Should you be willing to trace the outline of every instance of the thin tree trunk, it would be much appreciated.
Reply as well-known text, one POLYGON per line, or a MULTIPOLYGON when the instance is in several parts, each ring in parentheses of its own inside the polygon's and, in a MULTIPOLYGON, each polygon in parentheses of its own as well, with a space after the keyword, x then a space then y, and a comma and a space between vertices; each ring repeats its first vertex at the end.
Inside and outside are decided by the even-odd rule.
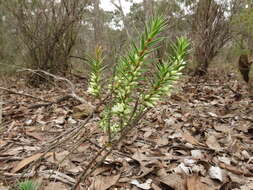
POLYGON ((195 62, 196 62, 198 66, 195 71, 195 75, 199 76, 203 76, 207 74, 209 65, 210 63, 210 59, 209 61, 207 54, 206 56, 206 52, 202 49, 200 48, 204 48, 202 46, 195 49, 195 62))
POLYGON ((94 14, 93 24, 94 30, 94 37, 95 47, 102 45, 102 26, 101 19, 100 8, 99 3, 100 5, 100 0, 94 0, 93 14, 94 14))
POLYGON ((118 0, 118 4, 114 2, 116 1, 112 0, 111 1, 111 3, 120 11, 122 18, 124 26, 124 29, 129 40, 130 38, 131 40, 131 34, 129 30, 130 28, 128 23, 126 19, 125 13, 124 13, 121 0, 118 0))
POLYGON ((144 12, 145 16, 145 22, 149 21, 151 17, 152 18, 154 15, 154 1, 152 0, 143 0, 144 11, 145 13, 144 12))

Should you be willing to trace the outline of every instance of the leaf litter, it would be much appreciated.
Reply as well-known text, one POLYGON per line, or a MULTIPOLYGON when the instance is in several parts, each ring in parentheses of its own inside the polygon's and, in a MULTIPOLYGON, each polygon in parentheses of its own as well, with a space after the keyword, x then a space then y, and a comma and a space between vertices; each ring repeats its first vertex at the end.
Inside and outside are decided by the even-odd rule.
MULTIPOLYGON (((238 99, 233 92, 226 87, 224 80, 219 79, 199 80, 190 77, 180 90, 154 108, 127 137, 125 141, 120 143, 104 161, 85 182, 81 182, 79 189, 92 189, 97 190, 116 189, 193 190, 224 190, 229 189, 248 190, 253 189, 253 101, 246 96, 238 99)), ((98 152, 105 141, 106 137, 98 126, 98 116, 94 116, 78 136, 71 136, 72 132, 83 123, 84 119, 93 108, 82 105, 74 100, 63 101, 49 106, 31 106, 40 103, 33 99, 12 94, 7 94, 2 97, 7 102, 3 107, 3 126, 1 127, 0 154, 0 188, 4 189, 19 180, 38 177, 42 178, 43 189, 70 189, 93 157, 98 152), (58 142, 59 146, 51 147, 52 143, 58 142)), ((26 88, 21 83, 11 88, 17 91, 22 85, 23 92, 52 102, 64 92, 61 88, 39 90, 26 88)), ((79 95, 89 99, 85 91, 79 90, 79 95)), ((238 93, 245 94, 245 89, 242 85, 238 93)), ((228 82, 233 87, 233 82, 239 85, 236 80, 228 82)), ((94 103, 90 98, 90 104, 94 103)))

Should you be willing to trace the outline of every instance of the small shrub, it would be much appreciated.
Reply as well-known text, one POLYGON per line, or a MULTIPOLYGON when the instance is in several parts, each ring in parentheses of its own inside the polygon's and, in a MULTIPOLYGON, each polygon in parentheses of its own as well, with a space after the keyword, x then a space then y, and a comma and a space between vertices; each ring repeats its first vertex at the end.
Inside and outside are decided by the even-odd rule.
MULTIPOLYGON (((70 57, 77 42, 77 38, 81 27, 81 22, 84 17, 85 9, 87 5, 87 1, 79 0, 72 1, 66 0, 61 0, 57 4, 55 0, 48 0, 44 1, 36 0, 29 1, 25 0, 9 0, 7 1, 1 1, 8 11, 15 19, 15 23, 13 25, 20 35, 16 36, 21 40, 24 47, 22 51, 24 56, 25 67, 30 69, 46 71, 53 74, 62 75, 68 74, 71 70, 70 57)), ((53 79, 43 74, 38 75, 38 74, 31 73, 28 78, 28 83, 35 87, 53 79)))
POLYGON ((110 141, 125 130, 134 126, 143 115, 152 108, 165 96, 169 94, 175 82, 179 79, 182 74, 182 70, 186 64, 185 59, 189 45, 188 40, 184 38, 178 38, 176 43, 171 43, 170 45, 172 52, 167 58, 166 60, 158 61, 150 55, 160 45, 158 44, 166 39, 159 35, 166 29, 167 23, 163 17, 155 17, 145 29, 140 38, 139 46, 133 43, 129 51, 127 56, 122 56, 119 62, 116 66, 113 76, 107 81, 108 85, 103 85, 102 72, 104 70, 102 53, 100 48, 97 49, 95 58, 88 59, 92 69, 90 76, 90 81, 88 91, 89 93, 102 101, 102 97, 106 97, 107 100, 105 108, 101 115, 100 125, 107 133, 110 141), (148 71, 149 67, 146 66, 151 62, 155 63, 156 67, 153 72, 148 71), (146 73, 153 73, 151 75, 146 73))

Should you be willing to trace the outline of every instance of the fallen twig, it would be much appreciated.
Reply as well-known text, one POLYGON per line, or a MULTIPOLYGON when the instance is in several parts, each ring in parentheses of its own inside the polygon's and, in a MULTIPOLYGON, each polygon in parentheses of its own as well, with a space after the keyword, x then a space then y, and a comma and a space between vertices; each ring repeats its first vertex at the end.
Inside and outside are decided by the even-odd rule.
POLYGON ((71 97, 73 96, 67 95, 62 97, 61 97, 56 100, 53 102, 43 103, 39 104, 35 104, 28 107, 28 108, 32 109, 41 107, 45 107, 50 106, 54 104, 58 104, 59 103, 67 100, 74 97, 71 97))
POLYGON ((40 98, 29 94, 17 92, 13 90, 2 87, 0 87, 0 91, 1 90, 8 92, 10 94, 14 94, 26 97, 32 98, 40 101, 45 102, 52 103, 50 101, 46 100, 40 98))
POLYGON ((18 178, 30 178, 35 176, 36 175, 40 176, 44 178, 51 179, 56 179, 66 184, 72 185, 76 182, 75 179, 70 177, 63 173, 57 171, 51 170, 43 170, 45 171, 31 172, 24 174, 22 173, 16 174, 5 172, 6 173, 1 173, 2 176, 7 176, 5 177, 11 178, 11 177, 15 179, 18 178))
POLYGON ((49 76, 53 78, 57 81, 63 81, 68 85, 70 92, 71 93, 67 96, 70 96, 78 101, 83 104, 89 104, 86 100, 76 94, 75 89, 75 85, 69 80, 63 77, 57 76, 45 71, 41 70, 24 69, 20 71, 26 71, 34 73, 42 73, 49 76))

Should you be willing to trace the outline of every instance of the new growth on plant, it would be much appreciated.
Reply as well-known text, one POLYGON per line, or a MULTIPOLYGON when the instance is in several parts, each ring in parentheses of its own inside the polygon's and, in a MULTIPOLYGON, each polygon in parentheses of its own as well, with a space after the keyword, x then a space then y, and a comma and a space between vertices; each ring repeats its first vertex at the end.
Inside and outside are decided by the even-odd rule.
MULTIPOLYGON (((172 54, 167 59, 162 61, 162 63, 156 63, 156 70, 154 76, 149 76, 151 80, 151 84, 147 84, 147 78, 144 77, 147 71, 147 67, 149 55, 159 46, 159 42, 166 39, 158 35, 167 28, 166 18, 160 17, 155 17, 149 24, 140 38, 139 46, 133 43, 127 56, 122 56, 116 67, 115 72, 107 89, 107 93, 110 93, 110 101, 101 115, 101 127, 107 131, 110 140, 112 134, 116 134, 129 125, 136 118, 157 104, 163 96, 167 95, 171 90, 175 81, 177 81, 182 74, 181 72, 185 65, 185 58, 189 44, 187 38, 178 38, 176 43, 171 43, 172 54)), ((92 95, 101 97, 101 86, 101 82, 102 60, 98 55, 96 58, 91 60, 90 63, 95 68, 91 73, 91 78, 89 86, 89 91, 92 95), (97 68, 96 65, 100 65, 97 68)))
POLYGON ((147 107, 154 107, 157 102, 165 95, 169 93, 172 89, 174 82, 175 82, 179 79, 182 74, 181 72, 184 67, 185 67, 186 63, 184 59, 186 56, 189 45, 189 44, 186 38, 181 37, 183 38, 178 38, 176 43, 171 43, 171 47, 172 51, 171 55, 169 56, 167 60, 163 60, 163 62, 156 65, 157 66, 155 75, 155 79, 148 93, 142 94, 142 103, 147 107))
POLYGON ((97 47, 95 50, 95 58, 91 57, 88 57, 88 62, 91 68, 90 80, 88 89, 88 93, 89 93, 97 98, 101 95, 101 80, 102 80, 101 76, 103 69, 104 71, 104 66, 102 65, 103 61, 102 53, 102 49, 101 47, 97 47))

